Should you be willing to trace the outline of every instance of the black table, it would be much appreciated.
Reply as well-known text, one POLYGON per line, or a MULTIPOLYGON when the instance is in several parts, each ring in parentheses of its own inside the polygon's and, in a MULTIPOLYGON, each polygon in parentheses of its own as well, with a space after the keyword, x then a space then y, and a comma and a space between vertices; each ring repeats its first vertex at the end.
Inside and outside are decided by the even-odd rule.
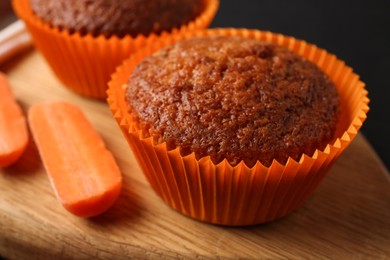
POLYGON ((327 50, 346 62, 361 78, 366 84, 370 100, 368 118, 362 127, 361 131, 373 146, 387 167, 390 168, 390 139, 387 135, 390 131, 390 99, 390 70, 390 43, 390 1, 386 0, 369 1, 365 0, 348 0, 338 1, 334 0, 320 1, 298 0, 291 1, 287 0, 221 0, 219 10, 211 27, 242 27, 273 31, 305 40, 327 50))

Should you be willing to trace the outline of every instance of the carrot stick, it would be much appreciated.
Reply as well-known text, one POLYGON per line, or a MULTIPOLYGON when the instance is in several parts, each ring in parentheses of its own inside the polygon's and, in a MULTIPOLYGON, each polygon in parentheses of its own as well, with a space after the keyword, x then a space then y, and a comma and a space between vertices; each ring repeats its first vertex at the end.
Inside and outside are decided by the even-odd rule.
POLYGON ((24 151, 28 143, 28 131, 25 117, 22 112, 22 110, 16 101, 12 93, 11 88, 5 75, 0 72, 0 167, 5 167, 12 164, 18 160, 24 151))
POLYGON ((28 114, 28 118, 31 130, 47 173, 58 199, 65 208, 76 216, 83 217, 90 217, 95 216, 107 210, 116 200, 120 192, 122 184, 122 177, 119 169, 112 154, 106 147, 101 137, 94 129, 82 112, 77 106, 64 102, 48 102, 33 105, 29 110, 28 114))

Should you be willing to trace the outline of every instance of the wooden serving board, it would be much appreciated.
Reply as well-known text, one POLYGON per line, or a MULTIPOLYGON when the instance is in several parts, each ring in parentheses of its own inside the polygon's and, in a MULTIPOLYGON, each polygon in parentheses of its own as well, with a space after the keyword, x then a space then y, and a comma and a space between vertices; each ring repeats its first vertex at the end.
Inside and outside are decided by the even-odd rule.
POLYGON ((242 228, 222 227, 199 222, 183 216, 166 205, 152 190, 140 170, 105 102, 83 98, 67 90, 55 77, 39 53, 33 50, 0 67, 9 77, 15 95, 26 112, 31 104, 47 100, 67 100, 82 107, 87 116, 106 141, 107 146, 115 156, 124 176, 124 188, 116 204, 104 214, 92 219, 80 219, 67 212, 58 202, 51 187, 34 144, 30 143, 23 157, 13 166, 0 170, 0 256, 11 259, 127 259, 131 257, 140 259, 199 258, 329 258, 337 259, 354 258, 366 258, 381 259, 390 258, 390 185, 388 172, 362 135, 358 135, 334 166, 316 192, 302 207, 287 217, 272 223, 242 228))

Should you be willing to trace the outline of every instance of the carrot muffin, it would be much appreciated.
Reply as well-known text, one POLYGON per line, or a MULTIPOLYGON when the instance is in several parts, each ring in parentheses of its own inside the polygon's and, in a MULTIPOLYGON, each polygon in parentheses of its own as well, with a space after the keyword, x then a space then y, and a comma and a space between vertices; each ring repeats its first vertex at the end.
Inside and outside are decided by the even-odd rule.
POLYGON ((52 26, 67 30, 71 33, 78 32, 82 35, 90 33, 94 36, 103 35, 106 37, 113 35, 120 37, 127 35, 134 37, 140 34, 148 35, 152 32, 158 34, 164 31, 169 31, 191 21, 201 13, 202 9, 202 5, 201 0, 151 0, 147 1, 131 0, 123 0, 121 1, 113 0, 30 0, 31 7, 34 13, 52 26))
POLYGON ((339 115, 339 97, 335 86, 327 76, 315 65, 283 47, 256 40, 237 37, 218 36, 188 39, 165 48, 146 58, 135 68, 129 78, 126 96, 130 112, 134 115, 139 124, 157 143, 166 142, 169 150, 179 146, 182 156, 194 152, 197 158, 209 156, 215 165, 226 158, 232 166, 243 160, 250 168, 258 161, 269 167, 274 159, 283 164, 287 162, 288 156, 298 161, 303 153, 311 156, 316 149, 322 149, 333 139, 339 115))
POLYGON ((221 225, 240 226, 260 224, 284 217, 301 206, 311 195, 329 172, 331 167, 355 137, 366 118, 369 100, 364 84, 346 63, 324 50, 302 40, 276 33, 257 30, 227 28, 188 32, 178 35, 163 38, 147 46, 124 61, 117 69, 108 85, 108 104, 113 115, 146 178, 155 192, 165 202, 180 213, 198 220, 221 225), (294 157, 286 160, 287 154, 294 157))
POLYGON ((37 49, 41 52, 55 74, 64 86, 82 96, 100 99, 106 99, 107 83, 116 67, 124 60, 141 48, 164 37, 204 29, 211 23, 218 9, 220 0, 117 0, 12 0, 15 13, 24 21, 37 49))

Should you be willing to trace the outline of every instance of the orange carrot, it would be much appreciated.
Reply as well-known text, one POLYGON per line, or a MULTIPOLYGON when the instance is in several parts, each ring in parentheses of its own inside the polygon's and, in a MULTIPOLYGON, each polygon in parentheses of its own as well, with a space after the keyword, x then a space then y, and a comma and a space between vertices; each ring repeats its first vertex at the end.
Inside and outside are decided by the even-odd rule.
POLYGON ((17 161, 23 153, 28 143, 28 131, 25 117, 22 112, 22 110, 16 101, 12 93, 11 88, 5 75, 0 72, 0 167, 6 167, 17 161))
POLYGON ((94 129, 82 112, 77 106, 64 102, 48 102, 33 105, 29 110, 28 117, 31 130, 47 173, 58 199, 67 210, 79 217, 92 217, 104 212, 115 202, 120 192, 122 184, 122 176, 113 156, 106 147, 101 137, 94 129))

